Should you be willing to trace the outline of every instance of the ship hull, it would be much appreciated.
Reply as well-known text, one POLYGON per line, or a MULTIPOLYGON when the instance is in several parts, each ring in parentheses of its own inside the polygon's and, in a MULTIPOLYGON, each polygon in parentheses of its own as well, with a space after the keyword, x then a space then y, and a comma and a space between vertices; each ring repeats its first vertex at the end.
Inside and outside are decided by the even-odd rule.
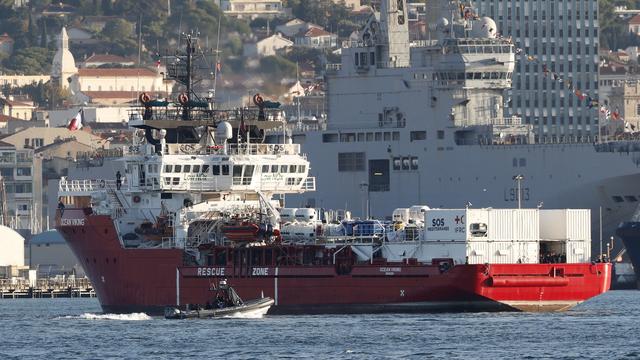
POLYGON ((640 222, 629 221, 631 222, 622 222, 616 231, 616 235, 619 236, 622 240, 626 249, 626 252, 633 266, 636 277, 636 287, 640 288, 640 222))
POLYGON ((457 265, 443 272, 437 265, 411 264, 374 264, 354 265, 347 274, 332 265, 255 267, 247 265, 199 266, 184 263, 184 253, 177 249, 161 249, 123 248, 117 236, 117 231, 111 218, 104 215, 85 215, 91 211, 80 209, 67 209, 58 223, 58 229, 81 262, 94 286, 103 310, 110 313, 139 312, 162 314, 166 306, 179 306, 187 304, 204 304, 211 300, 211 289, 219 279, 226 278, 242 298, 271 297, 276 301, 269 314, 364 313, 462 311, 558 311, 567 309, 610 288, 611 270, 610 264, 517 264, 457 265))

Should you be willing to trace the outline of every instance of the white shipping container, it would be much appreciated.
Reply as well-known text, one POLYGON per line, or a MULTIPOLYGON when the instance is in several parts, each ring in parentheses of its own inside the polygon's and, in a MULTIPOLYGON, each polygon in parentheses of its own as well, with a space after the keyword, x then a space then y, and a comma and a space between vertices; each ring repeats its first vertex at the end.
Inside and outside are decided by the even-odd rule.
POLYGON ((482 264, 486 263, 503 264, 530 263, 538 263, 539 259, 539 243, 535 241, 523 241, 519 242, 503 241, 496 241, 494 242, 471 242, 467 243, 467 251, 466 255, 470 264, 482 264))
POLYGON ((513 230, 514 240, 521 241, 539 240, 539 213, 538 209, 515 209, 513 215, 513 230))
POLYGON ((433 209, 425 210, 424 220, 425 218, 424 231, 424 239, 428 241, 447 241, 456 240, 465 241, 467 237, 467 230, 465 224, 466 209, 447 210, 433 209))
POLYGON ((570 240, 586 240, 590 242, 591 238, 591 216, 590 209, 567 209, 567 238, 570 240))
POLYGON ((435 258, 449 258, 453 259, 455 264, 464 264, 466 255, 466 244, 463 242, 426 242, 422 248, 423 253, 416 257, 424 259, 428 262, 435 258))
POLYGON ((579 240, 577 241, 566 241, 566 263, 583 263, 591 261, 591 240, 579 240))
POLYGON ((489 213, 488 234, 488 239, 493 240, 504 240, 527 241, 539 239, 539 218, 537 209, 486 209, 489 213))

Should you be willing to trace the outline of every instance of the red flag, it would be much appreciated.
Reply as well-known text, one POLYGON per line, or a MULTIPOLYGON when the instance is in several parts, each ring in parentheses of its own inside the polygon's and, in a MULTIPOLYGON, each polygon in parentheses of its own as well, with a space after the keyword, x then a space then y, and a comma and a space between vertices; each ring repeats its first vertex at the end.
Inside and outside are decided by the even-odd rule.
POLYGON ((81 109, 77 115, 68 122, 67 128, 72 131, 76 130, 80 130, 83 126, 83 110, 81 109))

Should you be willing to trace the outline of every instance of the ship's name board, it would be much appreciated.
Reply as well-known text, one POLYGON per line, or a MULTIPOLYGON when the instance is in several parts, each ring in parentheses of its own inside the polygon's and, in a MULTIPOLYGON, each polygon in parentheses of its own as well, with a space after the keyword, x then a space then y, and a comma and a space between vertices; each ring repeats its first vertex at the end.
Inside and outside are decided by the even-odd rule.
POLYGON ((199 267, 197 270, 197 276, 224 276, 225 274, 225 268, 219 268, 203 267, 199 267))
POLYGON ((401 272, 401 268, 399 267, 380 267, 379 270, 380 272, 384 272, 386 276, 387 275, 394 275, 394 273, 399 272, 401 272))
POLYGON ((83 218, 76 219, 70 218, 64 218, 60 220, 62 226, 84 226, 85 224, 85 219, 83 218))

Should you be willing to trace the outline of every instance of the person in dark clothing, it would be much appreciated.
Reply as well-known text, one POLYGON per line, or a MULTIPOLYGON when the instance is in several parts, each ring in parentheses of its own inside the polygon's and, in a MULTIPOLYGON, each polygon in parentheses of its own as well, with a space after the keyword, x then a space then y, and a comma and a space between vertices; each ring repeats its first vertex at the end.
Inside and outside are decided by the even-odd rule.
POLYGON ((121 171, 117 171, 116 176, 116 184, 117 190, 120 190, 122 181, 122 176, 120 172, 121 171))
POLYGON ((65 206, 62 200, 62 198, 59 198, 58 208, 60 211, 60 215, 62 216, 64 212, 65 208, 65 206))

